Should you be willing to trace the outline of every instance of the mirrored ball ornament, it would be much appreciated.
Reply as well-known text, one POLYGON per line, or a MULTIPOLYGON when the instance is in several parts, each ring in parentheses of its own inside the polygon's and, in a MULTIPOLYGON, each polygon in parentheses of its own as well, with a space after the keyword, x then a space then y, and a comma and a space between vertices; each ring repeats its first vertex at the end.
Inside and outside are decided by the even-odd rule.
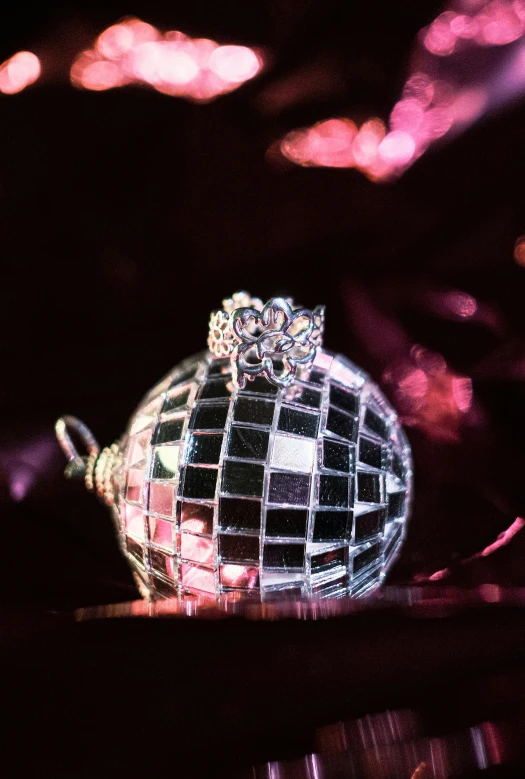
POLYGON ((189 591, 219 596, 233 591, 248 592, 261 597, 281 591, 301 597, 367 594, 382 583, 405 538, 412 488, 412 465, 410 447, 393 408, 367 374, 344 357, 323 350, 324 308, 310 310, 295 306, 291 299, 274 298, 265 304, 245 293, 237 293, 211 315, 207 350, 182 362, 148 393, 135 412, 122 439, 102 452, 87 427, 71 416, 57 422, 57 435, 70 460, 67 473, 79 476, 111 506, 121 547, 146 593, 154 597, 173 597, 189 591), (89 454, 80 458, 70 438, 72 428, 85 443, 89 454))

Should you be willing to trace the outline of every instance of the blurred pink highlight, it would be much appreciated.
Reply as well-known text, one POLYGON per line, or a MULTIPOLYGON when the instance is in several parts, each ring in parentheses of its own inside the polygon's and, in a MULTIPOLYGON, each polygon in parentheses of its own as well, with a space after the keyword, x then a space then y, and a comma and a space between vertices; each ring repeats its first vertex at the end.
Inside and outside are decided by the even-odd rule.
POLYGON ((484 48, 497 46, 502 47, 520 40, 525 35, 525 0, 481 0, 474 4, 468 0, 453 0, 448 9, 443 12, 427 27, 420 31, 419 42, 413 57, 412 71, 397 102, 392 109, 387 128, 379 118, 370 118, 356 133, 349 130, 355 126, 350 118, 334 118, 288 133, 280 142, 280 153, 293 163, 303 166, 318 166, 338 168, 356 168, 373 181, 390 180, 403 174, 436 140, 462 131, 486 112, 506 102, 525 89, 525 43, 518 43, 515 57, 508 61, 502 56, 489 67, 478 67, 474 57, 481 59, 484 48), (459 67, 455 67, 463 55, 469 58, 459 67), (444 60, 450 60, 451 65, 443 65, 444 60))
POLYGON ((507 545, 516 534, 518 532, 525 526, 525 520, 518 516, 515 521, 504 531, 498 535, 497 540, 482 550, 480 554, 483 558, 487 556, 503 546, 507 545))
POLYGON ((71 71, 71 81, 77 87, 97 91, 133 84, 146 84, 165 94, 182 97, 198 102, 206 102, 235 89, 259 73, 263 65, 261 55, 249 47, 232 45, 221 46, 217 42, 207 39, 193 39, 177 31, 170 31, 162 35, 155 27, 132 17, 110 27, 97 38, 93 49, 82 52, 73 64, 71 71))
POLYGON ((454 289, 445 291, 430 291, 421 295, 420 301, 424 309, 442 318, 454 321, 459 321, 473 318, 478 312, 478 304, 475 298, 463 291, 454 289))
MULTIPOLYGON (((483 7, 476 13, 472 15, 449 10, 441 14, 426 28, 422 31, 423 43, 426 49, 434 55, 445 57, 457 52, 464 46, 466 41, 472 41, 479 46, 499 46, 508 44, 520 38, 524 34, 525 10, 525 2, 521 0, 492 0, 487 3, 483 3, 483 7)), ((458 6, 465 5, 468 3, 458 3, 458 6)))
POLYGON ((400 130, 394 130, 386 135, 378 148, 378 154, 383 161, 389 165, 398 166, 407 165, 413 157, 416 148, 416 144, 411 134, 406 131, 400 130))
POLYGON ((455 15, 451 11, 441 14, 429 27, 424 36, 424 46, 432 53, 439 56, 445 56, 451 54, 454 50, 456 42, 458 36, 451 30, 451 23, 454 19, 455 15))
POLYGON ((458 439, 460 425, 464 416, 471 409, 473 398, 472 383, 471 378, 455 374, 447 365, 442 355, 419 346, 411 348, 410 359, 393 365, 384 372, 383 379, 391 386, 396 405, 402 417, 404 424, 419 428, 432 438, 445 441, 453 441, 458 439))
POLYGON ((260 62, 255 52, 246 47, 229 45, 218 47, 211 55, 208 62, 208 67, 217 75, 226 82, 234 84, 243 82, 254 77, 260 71, 260 62))
POLYGON ((181 564, 181 577, 183 586, 212 593, 215 592, 215 580, 213 571, 186 564, 181 564))
POLYGON ((181 524, 181 529, 187 532, 197 533, 202 533, 206 532, 206 525, 204 521, 197 519, 186 519, 181 524))
POLYGON ((213 565, 214 544, 212 539, 202 537, 185 533, 181 533, 180 538, 180 549, 181 557, 187 560, 204 564, 213 565))
MULTIPOLYGON (((460 564, 464 566, 476 560, 489 556, 503 547, 509 544, 517 533, 521 531, 525 525, 525 521, 522 517, 517 517, 508 528, 499 534, 494 542, 478 552, 465 559, 461 560, 460 564)), ((424 575, 416 575, 415 581, 437 581, 445 579, 453 573, 449 567, 438 571, 427 577, 424 575)), ((489 602, 496 602, 499 598, 499 590, 498 586, 487 583, 482 586, 486 593, 484 598, 489 602)))
POLYGON ((149 516, 148 520, 150 541, 155 544, 171 551, 174 551, 173 534, 173 524, 169 521, 149 516))
POLYGON ((142 461, 145 457, 147 448, 151 439, 152 431, 148 430, 143 433, 138 434, 132 437, 130 441, 127 458, 127 462, 128 466, 134 465, 142 461))
POLYGON ((14 94, 20 92, 38 79, 41 73, 41 66, 38 57, 33 53, 26 51, 22 51, 15 54, 0 65, 0 92, 7 94, 14 94))
POLYGON ((17 467, 10 473, 9 487, 9 491, 12 499, 17 502, 21 502, 27 495, 33 486, 36 480, 36 474, 34 470, 28 466, 23 464, 17 464, 17 467))
POLYGON ((126 532, 138 539, 144 540, 145 536, 144 521, 144 517, 140 507, 123 504, 122 509, 124 519, 124 523, 126 528, 126 532))
POLYGON ((377 152, 385 136, 385 125, 379 120, 373 119, 365 122, 359 130, 353 121, 343 118, 321 121, 312 127, 290 133, 283 139, 280 149, 283 155, 291 161, 303 166, 318 166, 342 168, 357 168, 373 179, 382 177, 385 172, 385 163, 377 152))
POLYGON ((149 485, 149 510, 152 512, 170 517, 172 516, 173 506, 174 489, 173 486, 151 482, 149 485))
POLYGON ((144 469, 131 468, 128 472, 126 491, 126 499, 132 501, 140 501, 142 496, 142 490, 144 479, 144 469))
POLYGON ((246 566, 235 564, 223 564, 220 569, 220 577, 222 585, 240 588, 251 589, 255 588, 259 586, 259 569, 254 566, 246 566))
POLYGON ((475 299, 466 293, 453 291, 448 294, 445 299, 450 310, 462 318, 471 318, 476 312, 478 307, 475 299))

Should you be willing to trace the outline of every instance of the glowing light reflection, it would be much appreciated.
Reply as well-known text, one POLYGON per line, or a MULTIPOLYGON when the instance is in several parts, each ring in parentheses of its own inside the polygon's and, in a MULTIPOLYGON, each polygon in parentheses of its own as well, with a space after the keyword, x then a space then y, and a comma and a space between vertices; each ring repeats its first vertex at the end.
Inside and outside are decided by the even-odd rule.
POLYGON ((525 267, 525 236, 520 236, 516 241, 514 249, 514 258, 517 264, 521 266, 525 267))
POLYGON ((181 557, 184 559, 209 565, 213 565, 214 548, 212 539, 202 537, 190 534, 182 533, 180 537, 180 547, 181 557))
POLYGON ((236 564, 226 564, 221 566, 220 572, 221 582, 224 586, 239 587, 249 589, 253 589, 259 585, 259 569, 254 566, 247 566, 236 564))
POLYGON ((473 399, 472 382, 469 377, 458 375, 448 367, 442 355, 419 346, 414 346, 410 353, 410 360, 392 366, 385 371, 383 379, 392 386, 398 408, 406 425, 418 427, 431 437, 438 440, 453 441, 458 439, 460 423, 471 407, 473 399))
POLYGON ((153 26, 134 18, 130 18, 108 28, 99 35, 92 49, 82 52, 73 64, 70 75, 72 83, 77 87, 95 91, 101 91, 131 84, 146 84, 165 94, 182 97, 199 102, 208 101, 233 90, 259 73, 263 64, 260 54, 246 46, 222 45, 208 39, 192 39, 178 31, 169 31, 163 35, 153 26))
POLYGON ((466 41, 472 41, 479 46, 499 46, 509 44, 522 36, 524 31, 525 15, 525 3, 521 0, 515 0, 511 3, 507 0, 492 0, 482 6, 478 12, 471 15, 454 11, 447 11, 441 14, 426 28, 422 32, 423 44, 428 51, 437 56, 445 57, 455 53, 465 45, 466 41))
POLYGON ((7 94, 13 94, 18 93, 36 81, 39 77, 41 73, 41 66, 38 57, 33 53, 26 51, 22 51, 15 54, 0 65, 0 92, 7 94))
POLYGON ((350 119, 331 119, 289 133, 280 142, 280 151, 287 159, 301 166, 356 167, 374 182, 399 176, 419 158, 434 141, 463 130, 488 110, 504 103, 525 88, 525 43, 521 43, 513 60, 492 68, 492 75, 476 84, 476 71, 470 63, 468 68, 441 67, 440 61, 448 57, 455 63, 465 52, 470 57, 475 49, 509 45, 525 36, 525 0, 481 0, 474 5, 468 0, 455 0, 453 8, 440 13, 434 21, 419 33, 419 48, 414 61, 418 65, 409 76, 399 100, 394 106, 384 132, 378 138, 377 127, 385 125, 378 119, 372 118, 362 126, 354 137, 341 135, 336 149, 332 138, 326 138, 326 129, 335 123, 353 125, 350 119), (375 126, 375 133, 368 131, 375 126))

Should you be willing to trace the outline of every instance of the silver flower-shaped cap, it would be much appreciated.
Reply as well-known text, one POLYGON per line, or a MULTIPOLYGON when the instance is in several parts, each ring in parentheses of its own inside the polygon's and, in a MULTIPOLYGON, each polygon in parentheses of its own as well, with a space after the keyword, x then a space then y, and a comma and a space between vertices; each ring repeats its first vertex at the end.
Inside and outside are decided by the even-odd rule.
POLYGON ((272 298, 264 306, 260 300, 250 298, 249 293, 237 293, 233 298, 224 301, 223 310, 213 312, 210 319, 209 348, 216 357, 231 357, 233 382, 237 388, 244 389, 247 380, 252 380, 258 376, 264 376, 271 384, 281 387, 289 386, 296 377, 298 365, 311 366, 321 345, 324 325, 324 307, 319 306, 312 310, 294 306, 292 300, 279 297, 272 298), (245 303, 236 308, 235 303, 245 303))

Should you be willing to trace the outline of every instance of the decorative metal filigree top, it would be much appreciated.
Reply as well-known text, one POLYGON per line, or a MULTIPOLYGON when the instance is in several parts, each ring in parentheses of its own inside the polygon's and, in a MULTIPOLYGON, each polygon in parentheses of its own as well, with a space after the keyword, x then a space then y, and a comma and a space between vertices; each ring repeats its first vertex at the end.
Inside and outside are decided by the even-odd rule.
POLYGON ((324 327, 324 306, 319 306, 312 310, 295 306, 291 298, 273 297, 264 306, 259 298, 251 298, 247 292, 240 292, 223 301, 223 309, 211 313, 208 346, 215 357, 230 357, 232 365, 232 376, 234 384, 239 388, 245 388, 247 380, 252 380, 257 376, 265 376, 268 381, 280 387, 288 386, 295 378, 298 366, 310 367, 321 344, 324 327))

